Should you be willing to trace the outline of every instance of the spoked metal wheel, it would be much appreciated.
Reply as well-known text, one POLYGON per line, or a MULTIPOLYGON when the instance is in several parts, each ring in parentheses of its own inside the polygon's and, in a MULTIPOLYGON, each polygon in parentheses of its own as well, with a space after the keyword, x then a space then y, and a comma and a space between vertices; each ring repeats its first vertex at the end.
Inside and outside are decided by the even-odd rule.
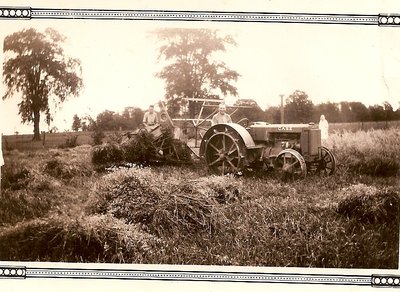
POLYGON ((331 175, 335 173, 336 167, 336 159, 334 155, 329 149, 325 147, 321 147, 320 152, 321 150, 321 160, 319 161, 317 170, 320 175, 330 176, 331 175))
POLYGON ((205 156, 206 162, 210 171, 216 174, 223 175, 229 173, 237 173, 242 170, 244 164, 245 152, 245 148, 238 134, 233 130, 227 127, 221 125, 221 127, 214 129, 214 134, 207 140, 205 147, 205 156))
POLYGON ((292 180, 305 178, 307 171, 307 169, 305 161, 301 154, 295 150, 291 149, 285 149, 279 153, 274 162, 274 167, 277 174, 280 179, 292 179, 292 180))

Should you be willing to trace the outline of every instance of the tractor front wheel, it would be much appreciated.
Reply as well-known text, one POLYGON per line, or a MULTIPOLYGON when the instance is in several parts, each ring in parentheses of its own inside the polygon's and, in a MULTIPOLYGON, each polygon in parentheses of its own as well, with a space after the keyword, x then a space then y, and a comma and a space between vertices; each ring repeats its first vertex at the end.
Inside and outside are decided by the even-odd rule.
POLYGON ((292 180, 305 178, 307 171, 307 169, 305 161, 301 154, 297 151, 292 149, 285 149, 280 152, 276 158, 274 162, 274 168, 280 179, 290 179, 292 180))

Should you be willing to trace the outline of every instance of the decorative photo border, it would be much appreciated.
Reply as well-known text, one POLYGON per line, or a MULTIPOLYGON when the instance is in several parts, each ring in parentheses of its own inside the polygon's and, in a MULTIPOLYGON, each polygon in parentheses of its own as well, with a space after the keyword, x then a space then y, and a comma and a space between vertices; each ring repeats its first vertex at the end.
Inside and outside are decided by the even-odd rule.
POLYGON ((139 10, 115 10, 93 9, 65 9, 43 8, 19 7, 0 7, 0 19, 78 19, 119 20, 152 20, 185 21, 206 21, 229 22, 254 22, 277 23, 299 23, 322 24, 341 24, 364 25, 395 26, 400 26, 400 15, 394 14, 362 15, 364 14, 331 14, 309 13, 285 13, 253 12, 233 12, 211 11, 193 11, 139 10))
MULTIPOLYGON (((0 279, 92 279, 137 280, 152 280, 230 282, 298 284, 319 284, 385 287, 400 287, 400 275, 371 275, 327 274, 278 273, 265 273, 206 271, 165 270, 137 269, 133 270, 121 269, 63 268, 46 267, 44 263, 40 268, 33 267, 6 265, 0 265, 0 279)), ((389 26, 400 26, 400 14, 379 14, 375 15, 355 14, 287 13, 251 12, 197 11, 135 10, 73 9, 36 8, 30 7, 0 7, 0 20, 9 19, 77 19, 100 20, 151 20, 174 21, 201 21, 234 22, 288 23, 315 24, 362 25, 389 26)))
POLYGON ((237 282, 256 283, 306 284, 348 285, 361 286, 388 287, 400 287, 400 275, 365 275, 325 274, 278 273, 262 273, 240 272, 202 271, 160 270, 142 270, 136 269, 132 270, 120 269, 97 269, 75 268, 56 268, 12 266, 0 266, 0 279, 36 279, 40 278, 51 279, 94 279, 135 280, 186 281, 237 282))

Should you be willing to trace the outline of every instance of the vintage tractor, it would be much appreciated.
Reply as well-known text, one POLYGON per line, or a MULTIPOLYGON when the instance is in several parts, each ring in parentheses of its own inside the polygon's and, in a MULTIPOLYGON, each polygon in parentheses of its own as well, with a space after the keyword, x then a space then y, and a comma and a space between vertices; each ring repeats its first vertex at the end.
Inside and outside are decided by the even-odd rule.
POLYGON ((207 130, 202 139, 200 147, 200 156, 204 158, 210 170, 216 174, 239 173, 247 169, 263 169, 268 170, 273 169, 280 177, 293 179, 304 178, 307 173, 317 173, 323 175, 330 175, 334 174, 336 167, 336 161, 335 157, 331 151, 321 145, 321 133, 317 126, 313 124, 270 124, 262 122, 258 122, 246 127, 236 123, 218 124, 213 126, 207 130))

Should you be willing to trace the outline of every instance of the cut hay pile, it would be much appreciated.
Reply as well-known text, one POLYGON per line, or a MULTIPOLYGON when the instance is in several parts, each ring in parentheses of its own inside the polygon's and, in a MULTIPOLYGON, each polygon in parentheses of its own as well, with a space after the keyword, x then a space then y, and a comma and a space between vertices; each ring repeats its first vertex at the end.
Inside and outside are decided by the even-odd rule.
POLYGON ((2 186, 0 205, 0 226, 4 224, 13 223, 26 219, 34 218, 42 215, 55 206, 58 201, 58 195, 53 190, 59 185, 53 179, 35 169, 26 167, 19 163, 15 162, 12 162, 5 165, 3 169, 3 178, 1 182, 2 186))
POLYGON ((118 218, 122 218, 129 223, 141 224, 157 235, 170 234, 176 231, 187 233, 192 233, 200 230, 208 232, 217 232, 224 224, 225 216, 219 205, 236 199, 240 192, 240 183, 230 177, 209 177, 188 181, 183 181, 172 179, 154 172, 149 168, 133 168, 120 170, 105 176, 102 181, 95 186, 89 202, 89 209, 91 213, 110 214, 118 218))
POLYGON ((364 223, 384 223, 388 224, 399 221, 400 201, 400 193, 392 189, 386 189, 380 190, 375 187, 362 184, 357 184, 342 190, 344 197, 338 204, 337 212, 350 218, 353 218, 364 223))
POLYGON ((131 262, 142 263, 153 259, 154 255, 162 248, 162 241, 154 236, 143 231, 135 225, 128 225, 121 221, 110 216, 93 216, 73 218, 58 215, 42 219, 37 219, 21 223, 9 228, 0 230, 0 259, 5 260, 29 260, 87 262, 131 262))

